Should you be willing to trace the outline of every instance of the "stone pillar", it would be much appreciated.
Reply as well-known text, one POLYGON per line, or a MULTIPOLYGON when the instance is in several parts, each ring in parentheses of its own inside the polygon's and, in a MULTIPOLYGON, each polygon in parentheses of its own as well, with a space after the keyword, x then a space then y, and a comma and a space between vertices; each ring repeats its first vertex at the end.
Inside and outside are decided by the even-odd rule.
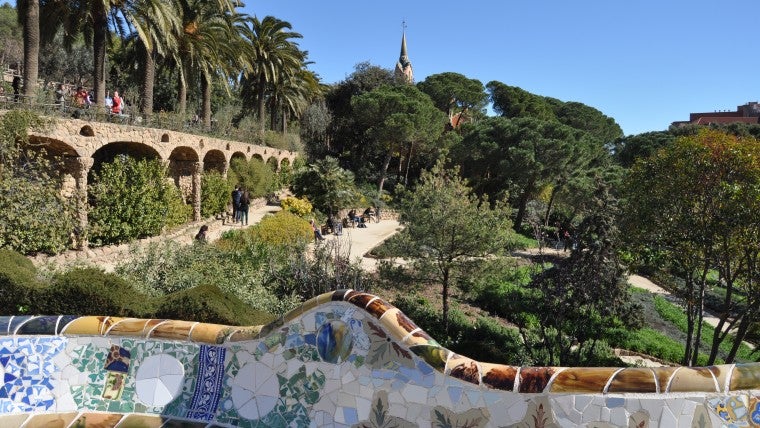
POLYGON ((74 195, 75 204, 77 212, 77 224, 75 232, 76 242, 75 244, 77 249, 84 250, 88 248, 88 232, 89 228, 88 223, 88 174, 93 165, 94 160, 90 157, 66 158, 67 167, 72 173, 75 180, 75 185, 76 189, 74 195))
POLYGON ((193 212, 193 220, 197 221, 201 220, 201 175, 203 171, 203 162, 195 162, 193 165, 192 172, 193 212))

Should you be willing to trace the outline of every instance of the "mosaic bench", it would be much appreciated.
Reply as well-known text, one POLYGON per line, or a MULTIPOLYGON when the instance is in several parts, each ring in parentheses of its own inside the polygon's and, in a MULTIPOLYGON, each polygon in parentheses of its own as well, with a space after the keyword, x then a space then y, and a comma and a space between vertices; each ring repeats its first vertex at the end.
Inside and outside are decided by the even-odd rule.
POLYGON ((488 426, 547 427, 737 427, 760 426, 760 363, 705 367, 613 368, 515 367, 474 361, 443 348, 394 306, 371 294, 342 290, 316 297, 267 326, 238 327, 169 320, 118 318, 102 316, 28 316, 0 317, 0 427, 292 427, 296 426, 395 427, 484 427, 488 426))

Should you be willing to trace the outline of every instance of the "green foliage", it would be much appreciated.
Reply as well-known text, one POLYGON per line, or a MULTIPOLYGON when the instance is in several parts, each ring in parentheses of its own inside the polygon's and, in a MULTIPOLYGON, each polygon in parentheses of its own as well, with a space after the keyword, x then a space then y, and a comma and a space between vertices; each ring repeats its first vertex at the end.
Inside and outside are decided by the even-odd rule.
POLYGON ((194 321, 203 320, 203 322, 227 325, 264 325, 274 320, 274 316, 258 310, 253 310, 241 300, 232 294, 225 293, 215 285, 200 285, 195 287, 170 294, 163 297, 157 307, 155 317, 160 318, 194 321))
POLYGON ((311 212, 313 208, 311 203, 309 202, 307 198, 286 197, 281 200, 281 208, 285 211, 289 212, 295 215, 300 217, 304 217, 311 212))
POLYGON ((230 193, 232 189, 225 178, 219 172, 213 171, 204 173, 201 178, 201 214, 203 218, 208 218, 217 214, 225 212, 230 202, 230 193))
POLYGON ((251 198, 263 197, 277 188, 277 182, 276 173, 264 162, 256 158, 247 161, 241 158, 233 158, 230 164, 230 168, 228 172, 228 182, 231 187, 235 185, 241 185, 250 192, 251 198))
POLYGON ((305 168, 300 169, 296 173, 292 187, 296 195, 308 198, 317 209, 325 213, 335 214, 339 210, 355 205, 360 196, 355 186, 353 173, 340 167, 337 160, 331 157, 327 157, 305 168))
POLYGON ((31 262, 21 254, 13 250, 0 248, 0 315, 18 315, 33 312, 31 306, 32 304, 36 305, 37 290, 43 285, 38 281, 36 269, 31 262))
POLYGON ((168 184, 163 195, 163 203, 165 207, 166 214, 164 220, 164 228, 171 229, 185 224, 193 218, 193 208, 191 204, 186 204, 183 197, 180 189, 172 184, 168 184))
POLYGON ((262 242, 279 247, 285 247, 290 248, 294 251, 303 250, 306 244, 312 241, 313 236, 313 232, 309 223, 302 219, 301 217, 286 211, 280 211, 273 215, 266 215, 260 222, 243 233, 249 233, 262 242))
POLYGON ((449 287, 456 284, 460 277, 465 277, 466 268, 472 260, 500 253, 509 247, 513 233, 509 217, 510 211, 500 202, 493 209, 488 201, 477 198, 461 177, 457 168, 445 170, 443 159, 429 172, 424 172, 416 188, 412 191, 397 189, 400 199, 400 222, 406 226, 401 235, 403 239, 400 244, 404 257, 411 260, 413 268, 418 272, 424 283, 442 285, 443 319, 447 324, 449 287))
POLYGON ((89 187, 89 194, 91 202, 90 216, 91 234, 93 241, 105 244, 117 243, 143 237, 157 235, 169 224, 182 223, 183 212, 178 205, 171 205, 173 210, 169 211, 171 201, 177 199, 177 191, 174 185, 166 179, 166 170, 158 160, 138 160, 125 156, 119 156, 111 163, 103 164, 100 171, 95 173, 93 182, 89 187))
POLYGON ((65 199, 60 192, 60 180, 50 176, 49 171, 55 168, 39 149, 27 146, 28 130, 34 128, 39 129, 45 125, 44 121, 31 112, 20 110, 13 110, 0 117, 0 247, 8 247, 26 254, 41 252, 53 254, 63 251, 68 247, 73 226, 74 207, 72 200, 65 199))
POLYGON ((487 101, 487 95, 482 83, 478 80, 474 79, 470 79, 458 73, 448 72, 428 76, 425 80, 417 84, 418 88, 423 92, 430 96, 437 108, 450 115, 457 112, 468 110, 479 112, 485 108, 487 101))
POLYGON ((447 334, 445 325, 442 321, 438 311, 427 299, 414 295, 405 295, 394 301, 394 305, 443 346, 455 352, 480 361, 503 364, 516 365, 524 365, 531 364, 529 357, 525 354, 520 344, 521 340, 516 329, 505 326, 493 318, 479 317, 472 323, 461 311, 455 308, 452 312, 447 334))
POLYGON ((132 261, 117 266, 116 272, 132 283, 142 292, 151 296, 161 296, 192 288, 201 285, 215 285, 228 294, 235 295, 252 308, 269 314, 280 315, 293 308, 299 302, 289 295, 275 295, 264 286, 274 256, 267 247, 254 240, 250 234, 240 233, 240 236, 247 237, 241 245, 197 245, 178 247, 170 243, 152 246, 139 254, 132 261))
POLYGON ((41 306, 49 314, 89 315, 134 316, 145 312, 145 300, 140 298, 131 284, 116 275, 94 268, 76 268, 54 276, 50 286, 46 287, 38 298, 44 302, 41 306))

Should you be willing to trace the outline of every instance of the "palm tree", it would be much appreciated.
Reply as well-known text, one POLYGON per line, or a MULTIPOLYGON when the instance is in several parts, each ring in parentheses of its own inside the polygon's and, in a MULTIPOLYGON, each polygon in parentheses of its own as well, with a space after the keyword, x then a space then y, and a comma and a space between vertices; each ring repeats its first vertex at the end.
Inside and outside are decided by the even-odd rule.
POLYGON ((156 56, 160 55, 165 56, 176 51, 176 40, 168 35, 175 33, 180 26, 179 17, 175 8, 167 2, 160 0, 142 0, 132 3, 125 3, 123 7, 133 9, 124 14, 129 17, 133 29, 131 37, 136 41, 142 58, 139 68, 142 72, 140 94, 140 112, 146 116, 152 115, 153 106, 153 91, 155 80, 156 56))
POLYGON ((299 118, 304 111, 315 99, 323 93, 323 89, 319 82, 318 76, 313 72, 305 69, 301 69, 295 74, 291 76, 286 76, 279 82, 273 85, 269 99, 271 122, 271 128, 274 129, 278 114, 281 121, 281 131, 283 134, 287 132, 287 123, 291 116, 299 118))
POLYGON ((33 102, 37 85, 39 65, 40 29, 40 5, 38 0, 19 0, 17 4, 18 6, 18 18, 19 24, 23 26, 24 62, 23 78, 24 84, 24 88, 23 93, 29 102, 33 102))
POLYGON ((200 77, 202 97, 202 116, 204 125, 207 129, 211 123, 211 106, 210 102, 213 76, 217 74, 228 76, 240 71, 241 64, 234 59, 240 58, 240 47, 237 34, 236 26, 244 17, 235 11, 235 7, 240 6, 239 2, 228 0, 178 0, 179 13, 181 18, 181 26, 174 35, 177 45, 176 55, 174 61, 179 71, 179 101, 178 110, 180 114, 184 114, 186 110, 188 83, 195 76, 200 77))
POLYGON ((249 19, 250 27, 246 26, 242 31, 244 37, 250 45, 247 53, 249 62, 251 66, 249 71, 245 73, 242 84, 241 95, 243 99, 244 109, 246 105, 255 105, 260 123, 260 131, 263 136, 266 121, 265 108, 266 102, 271 90, 271 86, 298 72, 303 66, 306 53, 298 49, 297 44, 290 40, 303 37, 298 33, 289 31, 292 27, 290 23, 267 15, 262 21, 255 17, 249 19))

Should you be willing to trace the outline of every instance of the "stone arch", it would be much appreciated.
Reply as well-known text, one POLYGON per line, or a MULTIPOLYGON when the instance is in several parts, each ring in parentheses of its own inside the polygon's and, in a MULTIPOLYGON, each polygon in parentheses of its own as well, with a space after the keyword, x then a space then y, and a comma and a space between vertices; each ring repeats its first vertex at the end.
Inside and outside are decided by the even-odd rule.
POLYGON ((168 133, 164 133, 161 137, 161 141, 162 143, 166 143, 170 142, 170 137, 168 133))
POLYGON ((271 167, 273 171, 277 172, 279 169, 279 163, 278 159, 274 156, 272 156, 267 159, 266 164, 271 167))
POLYGON ((160 154, 152 147, 143 143, 126 141, 115 141, 107 144, 97 149, 92 156, 94 162, 91 171, 95 172, 99 171, 103 164, 112 162, 117 156, 128 156, 139 160, 148 159, 161 159, 160 154))
POLYGON ((280 163, 281 168, 285 167, 289 167, 290 165, 290 159, 286 157, 281 160, 280 163))
POLYGON ((95 133, 93 129, 90 125, 85 125, 80 128, 79 135, 87 137, 94 137, 95 133))
POLYGON ((263 158, 260 154, 256 153, 252 155, 251 160, 256 160, 262 162, 260 163, 264 163, 264 159, 263 158))
POLYGON ((205 155, 203 159, 204 172, 209 171, 215 171, 224 174, 226 169, 226 160, 225 156, 223 152, 219 150, 209 150, 205 155))
POLYGON ((62 141, 50 138, 31 135, 29 140, 31 149, 41 154, 49 163, 49 174, 60 179, 61 186, 60 190, 62 195, 66 197, 72 197, 76 188, 76 183, 75 179, 77 172, 76 164, 70 161, 80 156, 76 149, 70 145, 62 141))
POLYGON ((179 189, 184 201, 189 204, 193 203, 193 175, 196 171, 196 165, 199 161, 199 155, 193 148, 185 146, 179 146, 173 149, 169 157, 168 174, 179 189))

